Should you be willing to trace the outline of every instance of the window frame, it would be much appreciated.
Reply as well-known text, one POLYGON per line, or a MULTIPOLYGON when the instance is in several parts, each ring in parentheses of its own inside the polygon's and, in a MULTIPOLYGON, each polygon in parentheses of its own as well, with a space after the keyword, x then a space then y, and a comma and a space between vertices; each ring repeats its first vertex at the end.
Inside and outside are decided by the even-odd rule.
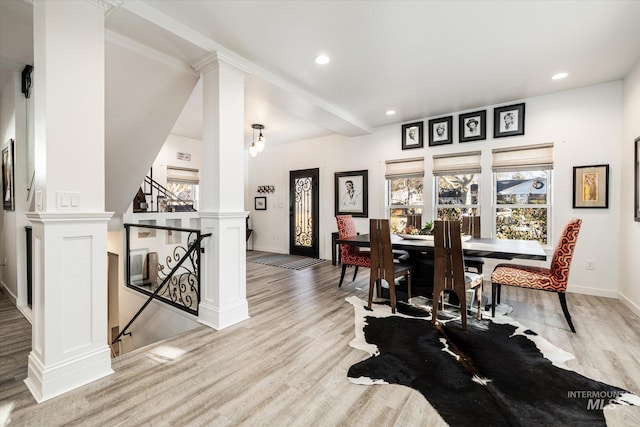
POLYGON ((424 215, 425 209, 424 203, 425 187, 425 178, 424 174, 405 175, 391 176, 385 176, 385 218, 391 220, 391 215, 392 209, 420 209, 420 215, 424 215), (422 180, 422 204, 418 205, 391 205, 391 180, 396 179, 407 179, 410 178, 417 178, 422 180))
POLYGON ((459 172, 448 175, 433 175, 433 193, 434 197, 433 206, 433 218, 435 219, 439 218, 438 213, 439 208, 445 209, 447 208, 455 208, 468 211, 475 209, 475 215, 480 216, 482 203, 481 202, 481 193, 482 172, 473 171, 471 172, 459 172), (445 176, 458 176, 460 175, 476 175, 475 183, 478 185, 478 195, 476 196, 477 204, 463 204, 457 205, 439 204, 439 191, 438 180, 445 176))
MULTIPOLYGON (((491 234, 492 238, 497 239, 497 215, 498 209, 511 208, 511 209, 524 208, 530 208, 541 209, 546 207, 547 211, 547 230, 546 235, 547 239, 546 243, 539 242, 544 249, 552 248, 553 236, 553 209, 554 203, 553 168, 519 167, 515 167, 510 170, 504 169, 497 171, 492 171, 492 229, 491 234), (497 204, 497 173, 529 172, 533 171, 544 171, 546 175, 547 191, 547 202, 544 204, 497 204)), ((515 239, 505 239, 508 240, 517 240, 515 239)))

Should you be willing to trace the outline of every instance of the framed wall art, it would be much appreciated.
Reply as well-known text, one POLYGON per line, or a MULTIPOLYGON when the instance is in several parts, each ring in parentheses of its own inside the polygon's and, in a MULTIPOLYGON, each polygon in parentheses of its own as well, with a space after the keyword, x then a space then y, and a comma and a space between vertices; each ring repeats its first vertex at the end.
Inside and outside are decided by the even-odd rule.
POLYGON ((452 123, 453 119, 451 115, 447 117, 433 119, 429 120, 429 146, 434 146, 448 144, 452 144, 453 140, 452 135, 453 128, 452 127, 452 123))
POLYGON ((590 166, 579 166, 573 168, 573 208, 608 208, 609 167, 609 165, 592 165, 590 166))
POLYGON ((255 210, 267 210, 267 208, 266 197, 255 197, 255 210))
POLYGON ((640 137, 636 137, 634 147, 635 147, 634 166, 635 173, 634 180, 634 195, 635 193, 634 200, 635 198, 634 207, 634 220, 640 223, 640 137))
POLYGON ((147 265, 146 260, 149 252, 149 248, 142 248, 138 249, 131 249, 129 255, 129 276, 128 285, 142 285, 148 277, 148 273, 145 268, 147 265))
POLYGON ((486 110, 478 111, 459 115, 459 142, 466 142, 482 140, 486 140, 486 110))
POLYGON ((2 177, 3 199, 3 209, 11 211, 15 210, 15 203, 14 198, 15 194, 14 189, 14 140, 10 139, 8 144, 2 148, 2 177))
POLYGON ((402 125, 402 149, 405 150, 405 149, 422 148, 423 146, 423 122, 416 122, 414 123, 406 124, 402 125))
POLYGON ((525 135, 525 103, 494 108, 494 138, 522 135, 525 135))
POLYGON ((341 172, 335 172, 335 215, 343 215, 348 214, 354 217, 368 217, 368 170, 359 170, 361 171, 341 172))

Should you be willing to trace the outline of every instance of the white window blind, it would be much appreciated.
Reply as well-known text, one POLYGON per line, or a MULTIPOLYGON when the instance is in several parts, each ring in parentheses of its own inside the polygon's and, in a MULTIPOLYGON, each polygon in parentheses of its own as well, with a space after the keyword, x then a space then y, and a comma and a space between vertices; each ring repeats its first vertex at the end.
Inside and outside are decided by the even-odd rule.
POLYGON ((527 170, 537 169, 538 170, 548 170, 553 169, 553 143, 497 149, 492 150, 492 169, 496 172, 502 171, 527 170))
POLYGON ((167 166, 167 181, 187 183, 194 184, 199 184, 199 173, 198 169, 183 168, 175 167, 167 166))
POLYGON ((459 153, 453 154, 439 155, 433 156, 433 174, 437 176, 478 173, 481 173, 481 151, 475 151, 471 152, 459 153))
POLYGON ((424 175, 424 158, 410 158, 412 159, 392 160, 386 161, 386 165, 385 178, 392 178, 406 176, 424 175))

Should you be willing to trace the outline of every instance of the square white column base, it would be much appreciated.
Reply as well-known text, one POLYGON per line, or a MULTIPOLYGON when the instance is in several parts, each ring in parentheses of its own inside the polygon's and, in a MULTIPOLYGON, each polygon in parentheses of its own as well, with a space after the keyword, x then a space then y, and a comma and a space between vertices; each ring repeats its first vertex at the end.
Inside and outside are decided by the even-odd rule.
POLYGON ((109 346, 61 363, 45 367, 35 354, 31 352, 28 358, 28 377, 24 381, 26 385, 38 403, 43 402, 113 373, 109 346))
POLYGON ((213 328, 219 330, 248 319, 248 302, 245 300, 236 304, 223 307, 216 307, 202 302, 199 306, 199 317, 198 321, 203 324, 213 328))

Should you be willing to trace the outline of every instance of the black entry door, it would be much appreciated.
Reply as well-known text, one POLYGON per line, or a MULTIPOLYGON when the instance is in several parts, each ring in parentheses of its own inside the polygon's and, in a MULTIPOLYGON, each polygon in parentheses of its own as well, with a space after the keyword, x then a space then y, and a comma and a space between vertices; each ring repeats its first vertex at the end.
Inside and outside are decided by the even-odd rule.
POLYGON ((300 255, 319 258, 319 232, 318 228, 319 220, 319 169, 315 168, 290 172, 290 225, 289 252, 293 255, 300 255))

